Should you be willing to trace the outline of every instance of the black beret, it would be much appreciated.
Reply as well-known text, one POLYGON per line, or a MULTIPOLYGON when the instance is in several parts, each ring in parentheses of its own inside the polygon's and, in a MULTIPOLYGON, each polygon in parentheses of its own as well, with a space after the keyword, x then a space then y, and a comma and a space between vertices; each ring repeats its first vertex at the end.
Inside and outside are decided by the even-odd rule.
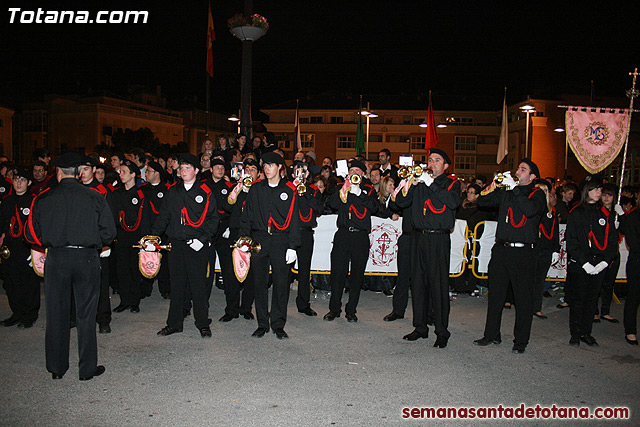
POLYGON ((17 177, 23 177, 27 179, 28 180, 33 181, 32 173, 25 167, 20 166, 16 166, 13 170, 13 174, 14 178, 17 177))
POLYGON ((254 159, 250 157, 249 157, 245 159, 243 163, 245 167, 248 166, 254 166, 258 168, 259 168, 259 162, 254 159))
POLYGON ((582 192, 585 186, 589 186, 589 190, 603 186, 603 182, 602 178, 598 175, 587 175, 581 182, 579 186, 579 190, 582 192))
POLYGON ((150 168, 154 171, 158 172, 160 174, 160 178, 163 182, 166 178, 166 172, 164 169, 158 162, 154 161, 149 161, 146 168, 150 168))
POLYGON ((437 148, 432 148, 429 150, 429 154, 437 154, 443 157, 444 162, 448 164, 451 164, 451 161, 449 157, 445 151, 437 148))
POLYGON ((52 163, 54 167, 66 168, 77 167, 82 163, 83 159, 82 155, 75 151, 69 151, 54 159, 52 163))
POLYGON ((365 164, 361 161, 356 159, 353 159, 349 161, 348 166, 350 168, 355 167, 361 169, 362 173, 366 173, 367 169, 365 164))
POLYGON ((280 155, 272 151, 264 154, 263 153, 262 160, 263 164, 269 164, 267 163, 273 164, 284 165, 285 163, 284 158, 280 155))
POLYGON ((529 158, 525 158, 521 160, 521 163, 525 163, 529 166, 531 174, 535 174, 537 178, 540 178, 540 174, 538 166, 530 159, 529 158))
POLYGON ((136 164, 129 160, 125 160, 121 166, 126 166, 129 170, 132 173, 139 177, 140 177, 141 173, 139 168, 136 164))
POLYGON ((212 158, 211 161, 211 167, 218 165, 220 165, 225 166, 226 169, 225 162, 221 159, 217 158, 212 158))
POLYGON ((94 158, 90 156, 85 155, 83 157, 81 165, 84 166, 90 166, 94 167, 98 166, 99 162, 94 158))
POLYGON ((184 153, 180 155, 179 154, 178 160, 180 164, 189 164, 193 166, 193 167, 197 169, 201 169, 201 165, 197 157, 194 155, 190 153, 184 153))

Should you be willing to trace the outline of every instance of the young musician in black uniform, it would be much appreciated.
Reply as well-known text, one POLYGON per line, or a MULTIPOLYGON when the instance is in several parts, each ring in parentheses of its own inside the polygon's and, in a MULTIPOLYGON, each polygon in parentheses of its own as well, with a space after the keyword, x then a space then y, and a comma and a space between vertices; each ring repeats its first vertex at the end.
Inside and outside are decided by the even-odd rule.
POLYGON ((185 290, 188 285, 192 296, 195 325, 204 339, 212 336, 210 326, 211 320, 208 315, 209 304, 206 286, 206 273, 209 260, 208 249, 218 228, 218 215, 215 197, 208 185, 197 180, 200 165, 197 156, 187 153, 180 156, 179 172, 182 180, 171 186, 165 197, 165 204, 151 231, 152 235, 160 236, 166 232, 172 245, 169 263, 171 282, 171 295, 169 312, 166 326, 157 335, 166 336, 183 331, 183 311, 185 290))
MULTIPOLYGON (((629 248, 629 253, 626 265, 627 283, 627 294, 625 300, 623 319, 626 342, 631 345, 638 345, 637 332, 637 314, 640 303, 640 211, 636 206, 620 218, 620 231, 625 237, 625 241, 629 248)), ((619 205, 616 205, 616 211, 619 211, 619 205)))
POLYGON ((44 278, 46 301, 46 334, 45 338, 46 366, 53 379, 60 379, 69 368, 69 325, 71 293, 72 288, 77 311, 78 348, 79 356, 79 380, 89 380, 104 373, 105 367, 97 364, 97 343, 95 322, 99 295, 100 265, 98 254, 102 247, 109 245, 116 236, 115 222, 105 199, 93 190, 85 187, 76 179, 77 169, 82 159, 78 153, 70 152, 57 158, 54 163, 59 184, 54 188, 41 193, 33 202, 25 232, 26 239, 31 243, 48 249, 44 278))
POLYGON ((601 178, 589 174, 582 183, 581 200, 570 212, 565 235, 568 259, 568 273, 571 285, 570 320, 571 346, 579 346, 581 341, 589 346, 598 347, 597 342, 591 335, 594 316, 599 293, 606 273, 606 269, 616 256, 618 234, 614 222, 615 215, 601 204, 602 185, 601 178))
POLYGON ((349 261, 351 261, 351 274, 349 278, 349 299, 345 309, 345 316, 348 322, 357 322, 356 310, 363 281, 367 262, 369 257, 369 234, 371 230, 371 216, 376 213, 380 205, 373 186, 362 182, 367 167, 361 161, 353 159, 349 163, 349 175, 341 189, 330 196, 328 204, 338 212, 337 223, 338 229, 334 236, 331 254, 331 276, 330 281, 331 295, 328 313, 324 315, 324 320, 331 321, 340 316, 342 303, 341 301, 347 275, 349 271, 349 261))
POLYGON ((113 311, 118 313, 128 309, 135 314, 140 311, 139 305, 141 297, 142 276, 139 270, 138 249, 131 247, 138 242, 141 237, 148 234, 150 227, 151 210, 147 198, 139 187, 135 184, 136 178, 140 173, 140 169, 132 162, 127 160, 120 166, 119 173, 120 179, 122 184, 112 193, 111 204, 113 215, 116 221, 118 234, 114 252, 116 258, 119 287, 120 303, 113 311))
POLYGON ((540 220, 546 209, 546 199, 543 191, 534 184, 540 173, 537 164, 526 158, 521 161, 516 172, 519 183, 513 190, 495 189, 496 183, 492 182, 484 191, 492 191, 478 198, 478 206, 498 206, 499 210, 496 237, 489 265, 489 293, 486 323, 483 338, 473 342, 477 345, 484 346, 501 343, 500 329, 502 312, 510 282, 513 289, 516 308, 516 319, 514 329, 514 340, 513 353, 523 354, 529 341, 533 312, 533 281, 535 265, 535 246, 538 236, 538 227, 540 220))
POLYGON ((9 250, 10 254, 8 258, 1 261, 4 268, 4 279, 3 286, 6 292, 12 315, 1 323, 5 326, 32 327, 38 316, 40 305, 40 280, 30 265, 30 246, 24 240, 23 234, 34 196, 27 190, 32 181, 31 173, 25 168, 17 167, 13 169, 13 191, 2 199, 0 206, 0 234, 4 233, 3 245, 9 250))
POLYGON ((281 177, 281 171, 286 167, 283 157, 273 152, 266 152, 262 157, 265 179, 254 183, 249 191, 244 209, 241 227, 239 231, 240 236, 250 236, 261 245, 261 251, 251 256, 251 267, 255 288, 255 302, 258 327, 252 335, 256 337, 263 337, 270 327, 279 339, 288 338, 285 328, 289 293, 289 273, 291 266, 296 260, 296 250, 300 245, 300 232, 298 198, 295 185, 281 177), (269 266, 271 266, 273 279, 271 311, 268 304, 268 288, 269 266))
POLYGON ((322 214, 324 208, 324 204, 321 199, 319 190, 316 186, 308 182, 309 173, 304 162, 296 161, 293 167, 293 182, 296 187, 301 186, 304 190, 304 194, 299 197, 299 209, 298 213, 300 220, 301 246, 297 249, 298 271, 298 288, 296 300, 296 305, 299 312, 309 316, 316 316, 317 314, 310 306, 310 276, 311 266, 314 244, 314 228, 317 227, 317 217, 322 214))
POLYGON ((460 203, 460 184, 456 177, 448 177, 445 173, 451 162, 447 154, 443 150, 432 148, 428 158, 428 168, 433 172, 424 171, 422 175, 415 180, 409 179, 405 184, 405 188, 396 195, 396 202, 401 208, 411 203, 412 211, 412 223, 416 234, 413 240, 412 261, 413 273, 411 282, 414 331, 402 338, 411 341, 428 337, 427 319, 430 299, 434 311, 435 331, 437 335, 434 347, 446 348, 450 335, 448 324, 450 307, 448 290, 450 257, 450 234, 455 225, 456 210, 460 203))

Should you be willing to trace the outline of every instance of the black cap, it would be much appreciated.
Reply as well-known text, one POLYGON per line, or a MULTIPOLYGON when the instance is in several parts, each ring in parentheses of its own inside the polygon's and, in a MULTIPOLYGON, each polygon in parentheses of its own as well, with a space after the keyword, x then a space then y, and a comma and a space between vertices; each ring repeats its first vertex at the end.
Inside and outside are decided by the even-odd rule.
POLYGON ((70 151, 63 154, 53 160, 52 165, 55 167, 66 168, 77 167, 82 163, 83 159, 82 155, 75 151, 70 151))
POLYGON ((84 166, 90 166, 95 167, 99 165, 99 162, 94 158, 90 156, 85 155, 83 157, 81 165, 84 166))
POLYGON ((367 169, 365 164, 361 161, 356 159, 351 159, 348 163, 348 167, 350 168, 355 167, 361 169, 362 173, 366 173, 367 169))
POLYGON ((444 162, 451 165, 451 161, 449 157, 445 151, 437 148, 432 148, 429 150, 429 154, 437 154, 443 157, 444 162))
POLYGON ((579 191, 582 192, 586 185, 589 187, 589 190, 603 186, 603 182, 602 178, 598 175, 587 175, 580 183, 579 187, 579 191))
POLYGON ((150 161, 147 165, 147 168, 151 168, 154 171, 158 172, 160 174, 160 178, 163 182, 166 178, 166 172, 162 166, 158 162, 154 161, 150 161))
POLYGON ((129 160, 125 160, 121 166, 126 166, 129 170, 130 172, 135 174, 136 176, 140 177, 141 173, 139 168, 136 164, 129 160))
POLYGON ((264 154, 263 153, 262 160, 263 164, 268 164, 266 163, 282 165, 286 164, 282 156, 272 151, 264 154))
POLYGON ((217 158, 213 158, 212 160, 211 158, 211 167, 212 167, 216 165, 220 165, 225 166, 226 169, 225 162, 221 159, 217 158))
POLYGON ((293 162, 293 167, 295 167, 304 166, 308 164, 303 161, 297 160, 293 162))
POLYGON ((525 163, 529 166, 531 174, 535 174, 537 178, 540 178, 540 174, 538 166, 532 161, 528 158, 521 159, 521 163, 525 163))
MULTIPOLYGON (((190 153, 184 153, 178 156, 179 165, 180 164, 188 164, 192 165, 195 169, 201 169, 201 165, 197 157, 194 155, 190 153)), ((212 161, 213 163, 213 158, 212 161)))
POLYGON ((23 177, 30 181, 33 181, 32 173, 26 167, 20 166, 16 166, 13 170, 13 174, 14 178, 17 177, 23 177))
POLYGON ((248 166, 254 166, 258 168, 259 170, 259 162, 256 160, 250 157, 249 157, 244 160, 243 164, 245 167, 248 166))

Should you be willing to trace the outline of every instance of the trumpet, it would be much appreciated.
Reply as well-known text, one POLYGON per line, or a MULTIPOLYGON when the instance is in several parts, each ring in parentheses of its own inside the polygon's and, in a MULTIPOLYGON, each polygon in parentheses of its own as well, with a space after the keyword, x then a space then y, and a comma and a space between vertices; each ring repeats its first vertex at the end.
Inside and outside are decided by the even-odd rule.
POLYGON ((419 165, 414 166, 407 166, 403 167, 398 171, 398 175, 401 179, 405 179, 410 176, 414 176, 416 178, 420 177, 423 173, 427 173, 431 178, 433 175, 433 170, 430 168, 425 169, 419 165))
POLYGON ((242 179, 242 183, 243 187, 248 188, 252 187, 253 181, 251 177, 252 176, 247 176, 242 179))
POLYGON ((239 249, 245 246, 249 248, 249 251, 255 254, 259 253, 261 250, 261 244, 260 244, 254 240, 249 236, 240 236, 234 244, 230 245, 230 248, 233 249, 237 248, 239 249))
POLYGON ((171 251, 171 243, 166 244, 162 245, 161 243, 161 239, 159 236, 149 235, 145 235, 140 239, 138 243, 131 246, 134 248, 144 249, 147 242, 153 243, 156 248, 164 250, 171 251))
POLYGON ((299 196, 303 196, 306 194, 307 188, 306 190, 306 185, 303 183, 301 183, 297 185, 297 191, 299 196))
POLYGON ((2 259, 6 259, 5 260, 9 258, 11 253, 10 252, 9 248, 5 245, 4 245, 0 247, 0 264, 2 259))
POLYGON ((361 176, 357 174, 354 174, 350 176, 349 179, 352 185, 358 185, 362 182, 362 178, 361 176))
POLYGON ((488 189, 481 190, 481 195, 486 195, 491 193, 497 188, 502 188, 507 190, 511 190, 520 183, 517 177, 513 178, 510 171, 503 172, 505 173, 498 172, 494 175, 493 182, 495 185, 488 189), (514 186, 511 182, 506 183, 502 182, 509 178, 516 184, 514 186))

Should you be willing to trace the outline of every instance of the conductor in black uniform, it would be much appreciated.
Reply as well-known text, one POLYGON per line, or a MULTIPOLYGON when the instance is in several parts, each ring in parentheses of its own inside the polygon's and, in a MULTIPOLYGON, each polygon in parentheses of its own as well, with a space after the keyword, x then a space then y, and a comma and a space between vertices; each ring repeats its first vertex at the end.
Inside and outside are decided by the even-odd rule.
POLYGON ((538 236, 540 219, 547 209, 546 197, 543 191, 533 183, 541 174, 536 164, 526 157, 521 161, 516 172, 519 183, 510 192, 506 189, 494 189, 497 183, 493 182, 484 191, 492 191, 478 198, 478 206, 497 206, 499 210, 496 241, 493 247, 489 267, 489 292, 487 318, 483 338, 473 342, 477 345, 484 346, 501 343, 500 327, 502 312, 510 282, 513 289, 516 311, 513 353, 523 354, 529 341, 533 312, 533 285, 536 255, 534 249, 538 236))
POLYGON ((60 185, 39 195, 34 201, 24 235, 31 243, 48 248, 44 279, 46 298, 46 335, 45 340, 46 366, 53 379, 60 379, 69 368, 69 325, 71 294, 72 288, 76 304, 79 362, 79 380, 88 380, 103 373, 106 368, 97 365, 96 315, 100 285, 100 269, 99 252, 101 248, 110 244, 116 236, 115 222, 105 199, 95 191, 85 187, 76 179, 77 168, 83 159, 78 153, 72 152, 58 157, 53 164, 56 168, 56 174, 60 185))

